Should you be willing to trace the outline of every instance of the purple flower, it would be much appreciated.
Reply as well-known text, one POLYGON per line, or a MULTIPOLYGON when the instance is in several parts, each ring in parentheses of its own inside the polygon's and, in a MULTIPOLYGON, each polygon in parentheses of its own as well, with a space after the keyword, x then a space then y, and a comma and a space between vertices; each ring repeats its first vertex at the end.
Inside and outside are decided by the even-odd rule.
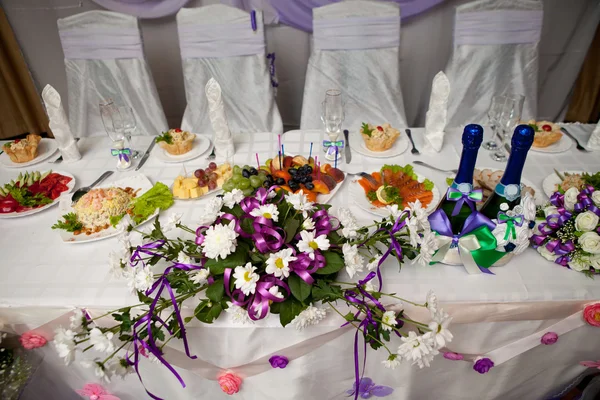
POLYGON ((554 332, 548 332, 544 334, 541 339, 541 343, 545 345, 551 345, 557 342, 558 340, 558 334, 557 334, 554 332))
POLYGON ((275 356, 270 357, 269 361, 272 367, 275 368, 279 368, 283 369, 287 366, 289 362, 288 358, 284 356, 274 355, 275 356))
POLYGON ((481 358, 477 359, 473 367, 474 370, 481 374, 485 374, 486 373, 493 367, 494 367, 494 363, 491 359, 487 358, 481 358))
POLYGON ((459 361, 464 359, 464 357, 462 354, 453 352, 444 352, 443 355, 444 358, 449 359, 447 360, 459 361))
MULTIPOLYGON (((359 381, 358 395, 364 399, 368 399, 373 396, 378 397, 384 397, 392 393, 394 389, 393 388, 381 385, 377 385, 373 382, 371 378, 365 377, 359 381)), ((356 382, 355 382, 352 389, 347 391, 347 394, 351 396, 356 394, 356 382)))

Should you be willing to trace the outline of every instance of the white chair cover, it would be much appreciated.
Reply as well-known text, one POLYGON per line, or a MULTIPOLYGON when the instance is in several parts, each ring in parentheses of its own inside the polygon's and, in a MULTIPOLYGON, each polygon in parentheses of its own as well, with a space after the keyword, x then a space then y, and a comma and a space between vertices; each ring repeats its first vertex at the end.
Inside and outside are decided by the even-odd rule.
POLYGON ((59 33, 65 57, 65 63, 68 85, 69 118, 72 131, 76 137, 105 135, 105 131, 99 112, 99 104, 111 98, 117 105, 129 105, 134 112, 137 124, 137 134, 148 135, 155 135, 169 128, 150 71, 144 58, 142 41, 137 19, 131 16, 109 11, 89 11, 58 20, 59 33))
POLYGON ((338 89, 342 91, 345 103, 345 120, 342 127, 355 131, 359 129, 362 122, 377 124, 388 122, 396 128, 407 125, 400 84, 399 61, 400 21, 400 10, 396 4, 361 0, 359 1, 345 1, 313 9, 313 46, 307 69, 301 120, 301 129, 319 129, 324 127, 321 118, 321 105, 327 89, 338 89))
POLYGON ((271 132, 283 133, 282 121, 275 100, 265 53, 265 42, 262 12, 255 13, 256 30, 252 29, 251 14, 236 8, 223 5, 212 5, 193 9, 181 9, 177 15, 177 22, 187 103, 182 122, 182 129, 198 133, 213 132, 204 88, 210 77, 214 78, 221 86, 228 123, 232 133, 271 132))
POLYGON ((487 112, 493 96, 498 94, 507 93, 524 94, 525 98, 522 119, 536 118, 537 105, 538 51, 543 16, 542 3, 538 0, 480 0, 457 7, 455 20, 453 53, 445 71, 451 84, 450 97, 448 109, 448 127, 462 126, 471 123, 488 123, 487 112))

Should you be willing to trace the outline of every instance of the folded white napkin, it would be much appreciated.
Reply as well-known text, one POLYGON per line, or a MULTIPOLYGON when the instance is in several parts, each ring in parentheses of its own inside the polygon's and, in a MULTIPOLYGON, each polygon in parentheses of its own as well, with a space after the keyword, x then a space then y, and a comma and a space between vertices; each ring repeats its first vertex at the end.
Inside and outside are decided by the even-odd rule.
POLYGON ((42 97, 44 101, 49 119, 49 125, 57 143, 64 162, 73 162, 81 159, 81 155, 79 151, 70 128, 69 122, 59 94, 51 85, 46 85, 42 93, 42 97))
POLYGON ((430 98, 429 109, 426 114, 425 129, 425 150, 432 149, 437 152, 440 152, 443 144, 444 132, 447 121, 447 112, 448 100, 450 92, 450 84, 444 72, 440 71, 435 76, 432 83, 432 89, 430 98))
POLYGON ((219 157, 228 159, 234 156, 234 149, 233 138, 229 128, 225 113, 221 88, 218 82, 212 77, 207 83, 205 87, 205 92, 207 97, 209 109, 209 115, 214 132, 214 138, 215 154, 219 157))
POLYGON ((600 149, 600 121, 599 121, 592 133, 587 143, 586 148, 596 150, 600 149))

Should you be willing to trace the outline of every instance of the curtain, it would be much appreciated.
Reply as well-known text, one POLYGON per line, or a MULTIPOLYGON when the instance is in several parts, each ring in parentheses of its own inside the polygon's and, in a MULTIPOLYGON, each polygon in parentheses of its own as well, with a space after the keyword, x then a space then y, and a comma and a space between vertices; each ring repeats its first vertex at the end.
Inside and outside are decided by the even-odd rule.
POLYGON ((576 83, 572 98, 567 112, 565 120, 571 122, 576 121, 592 123, 596 123, 600 118, 600 23, 596 30, 595 37, 589 49, 576 83))
POLYGON ((48 120, 39 95, 34 85, 29 71, 17 42, 2 7, 0 7, 0 138, 5 139, 28 133, 50 133, 48 126, 48 120))

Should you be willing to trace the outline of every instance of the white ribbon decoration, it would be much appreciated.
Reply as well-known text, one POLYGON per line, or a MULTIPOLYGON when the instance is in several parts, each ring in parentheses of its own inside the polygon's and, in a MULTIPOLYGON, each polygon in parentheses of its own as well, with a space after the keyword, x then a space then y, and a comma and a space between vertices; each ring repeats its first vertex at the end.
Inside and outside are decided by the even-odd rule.
MULTIPOLYGON (((459 256, 463 265, 469 274, 481 274, 482 272, 472 256, 471 252, 477 250, 481 247, 477 238, 474 234, 468 234, 458 239, 459 256)), ((453 239, 450 237, 439 235, 436 237, 439 249, 432 259, 432 261, 438 262, 442 262, 447 253, 450 249, 453 239)))

